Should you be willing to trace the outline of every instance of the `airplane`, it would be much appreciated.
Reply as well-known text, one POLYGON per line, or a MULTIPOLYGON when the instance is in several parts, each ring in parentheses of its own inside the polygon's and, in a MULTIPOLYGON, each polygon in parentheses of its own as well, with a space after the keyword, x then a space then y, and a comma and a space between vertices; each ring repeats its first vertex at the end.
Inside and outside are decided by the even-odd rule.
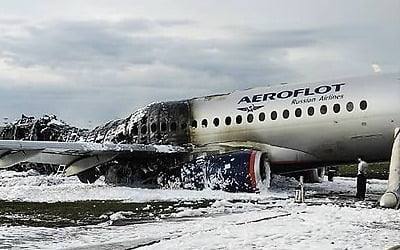
MULTIPOLYGON (((102 174, 110 182, 127 185, 143 184, 160 185, 178 178, 183 188, 196 189, 208 188, 236 192, 255 192, 268 184, 270 173, 296 173, 308 177, 309 181, 320 181, 323 176, 323 166, 354 163, 360 155, 368 162, 387 161, 400 150, 398 135, 394 138, 395 129, 400 127, 400 73, 382 74, 373 75, 307 83, 283 84, 253 88, 229 93, 195 98, 186 100, 153 103, 135 112, 127 118, 113 121, 92 130, 81 141, 75 142, 0 140, 0 168, 7 168, 18 163, 27 162, 64 165, 67 176, 77 175, 82 182, 93 182, 102 174)), ((392 182, 387 192, 395 197, 381 206, 400 206, 399 178, 392 182)), ((391 163, 391 169, 400 168, 400 160, 391 163)))

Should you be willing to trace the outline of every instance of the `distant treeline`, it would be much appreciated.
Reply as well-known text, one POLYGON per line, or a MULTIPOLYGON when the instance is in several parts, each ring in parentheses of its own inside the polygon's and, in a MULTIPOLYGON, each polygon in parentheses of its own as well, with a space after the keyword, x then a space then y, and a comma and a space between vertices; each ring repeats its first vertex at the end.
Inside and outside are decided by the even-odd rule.
MULTIPOLYGON (((389 171, 389 162, 383 162, 381 163, 369 163, 368 174, 367 173, 368 178, 379 179, 388 179, 389 171)), ((338 166, 336 174, 336 176, 351 177, 356 177, 357 175, 357 164, 353 164, 355 165, 344 165, 338 166)))

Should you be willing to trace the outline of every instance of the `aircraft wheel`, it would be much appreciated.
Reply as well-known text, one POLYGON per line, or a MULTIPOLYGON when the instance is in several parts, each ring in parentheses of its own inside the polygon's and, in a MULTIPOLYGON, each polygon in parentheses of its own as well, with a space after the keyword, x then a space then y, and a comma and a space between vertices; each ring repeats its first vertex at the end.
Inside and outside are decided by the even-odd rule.
POLYGON ((325 173, 325 168, 320 168, 318 169, 317 169, 305 171, 305 176, 304 176, 306 184, 307 183, 319 183, 323 182, 325 173))

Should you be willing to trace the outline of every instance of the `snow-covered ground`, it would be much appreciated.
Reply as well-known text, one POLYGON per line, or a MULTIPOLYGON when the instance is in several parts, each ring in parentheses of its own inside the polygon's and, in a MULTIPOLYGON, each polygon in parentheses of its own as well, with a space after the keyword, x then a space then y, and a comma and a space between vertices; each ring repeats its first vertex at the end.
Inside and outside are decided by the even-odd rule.
POLYGON ((9 201, 48 202, 90 200, 120 200, 126 202, 175 201, 195 201, 201 199, 215 200, 209 207, 196 209, 190 208, 182 208, 178 211, 149 222, 118 226, 111 222, 130 216, 131 211, 121 211, 110 215, 107 222, 98 225, 57 228, 0 225, 0 249, 6 248, 59 249, 69 248, 90 249, 275 249, 386 249, 400 244, 398 236, 400 228, 400 220, 399 211, 386 209, 376 208, 374 202, 377 196, 385 190, 386 181, 369 180, 368 187, 367 201, 358 202, 351 198, 355 190, 355 178, 335 178, 334 182, 306 185, 306 204, 294 204, 292 196, 297 182, 292 179, 275 176, 270 190, 264 190, 257 194, 235 194, 218 191, 156 190, 109 186, 100 181, 93 185, 82 184, 75 178, 64 178, 56 176, 39 176, 33 171, 22 173, 7 171, 0 171, 0 199, 9 201))

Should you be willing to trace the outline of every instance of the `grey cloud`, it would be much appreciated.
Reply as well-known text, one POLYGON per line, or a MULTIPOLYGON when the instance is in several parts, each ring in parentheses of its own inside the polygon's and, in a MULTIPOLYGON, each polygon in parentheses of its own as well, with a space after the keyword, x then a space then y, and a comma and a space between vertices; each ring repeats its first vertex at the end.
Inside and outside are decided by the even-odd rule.
MULTIPOLYGON (((284 77, 289 80, 297 75, 293 70, 278 62, 272 60, 283 56, 287 48, 306 48, 321 44, 341 45, 341 49, 351 53, 353 49, 359 51, 358 60, 384 59, 395 51, 397 41, 390 28, 388 30, 371 27, 375 32, 372 36, 366 27, 334 27, 271 31, 263 29, 236 27, 225 27, 232 35, 233 39, 203 39, 176 38, 172 36, 161 35, 156 31, 160 27, 168 27, 178 25, 191 25, 195 22, 188 20, 166 20, 156 21, 136 19, 116 22, 104 21, 59 22, 51 24, 44 24, 39 27, 27 27, 30 36, 26 38, 5 39, 0 36, 0 55, 7 53, 8 62, 24 66, 41 65, 78 77, 96 77, 93 73, 108 70, 121 71, 125 68, 136 65, 149 65, 162 64, 188 72, 201 73, 214 77, 227 77, 231 79, 232 88, 253 84, 260 84, 284 77), (88 70, 89 74, 81 73, 88 70), (376 54, 368 57, 372 52, 376 54)), ((103 79, 96 79, 96 84, 109 84, 103 79)), ((159 84, 159 80, 142 84, 147 85, 159 84)), ((128 84, 122 81, 115 84, 128 84)))
POLYGON ((11 26, 24 25, 26 22, 26 20, 18 18, 1 18, 0 16, 0 26, 9 26, 7 27, 11 26))
POLYGON ((5 51, 10 51, 16 55, 12 58, 15 64, 27 66, 35 64, 43 64, 52 67, 56 67, 79 68, 83 66, 88 67, 92 65, 97 68, 102 64, 106 67, 112 67, 117 64, 119 67, 125 63, 134 64, 147 64, 152 62, 155 57, 153 49, 161 46, 166 39, 152 38, 145 35, 138 36, 137 33, 151 34, 155 30, 159 28, 192 24, 193 22, 185 20, 179 21, 170 20, 153 21, 139 19, 125 20, 117 22, 100 21, 60 22, 52 24, 46 24, 39 26, 28 26, 24 28, 30 36, 26 38, 5 38, 0 36, 1 54, 5 51))
MULTIPOLYGON (((359 70, 360 66, 375 58, 385 60, 398 66, 398 39, 391 28, 363 27, 355 28, 336 27, 270 31, 266 29, 236 28, 226 28, 233 38, 207 39, 178 38, 159 34, 159 30, 182 25, 190 27, 195 22, 188 20, 169 20, 153 21, 132 19, 118 22, 102 21, 90 21, 45 23, 38 26, 25 26, 24 31, 29 33, 29 37, 5 37, 0 34, 0 56, 6 56, 9 63, 24 67, 40 65, 49 68, 55 73, 65 76, 69 83, 79 83, 79 87, 59 86, 44 88, 39 84, 26 88, 11 87, 7 89, 1 89, 0 100, 0 114, 30 112, 36 115, 46 112, 59 114, 61 118, 83 125, 89 120, 100 121, 126 116, 135 109, 154 101, 183 99, 201 95, 224 92, 283 81, 303 81, 300 69, 285 65, 283 58, 288 48, 311 48, 319 44, 338 45, 347 57, 343 59, 344 66, 340 65, 341 61, 329 65, 329 71, 340 72, 336 68, 352 66, 359 70), (129 68, 142 66, 149 70, 145 75, 130 75, 129 68), (372 34, 368 29, 374 30, 372 34)), ((322 69, 317 60, 311 67, 312 73, 322 69)), ((0 82, 0 86, 4 86, 5 82, 0 82)))
POLYGON ((90 22, 61 22, 42 27, 28 27, 30 38, 0 39, 0 43, 3 51, 12 52, 12 62, 18 65, 29 66, 38 64, 54 68, 70 69, 76 72, 85 69, 93 70, 110 69, 119 69, 133 65, 151 65, 159 63, 189 71, 198 71, 215 76, 220 75, 231 77, 233 82, 248 82, 253 83, 262 81, 266 72, 270 75, 280 71, 288 74, 289 72, 270 61, 269 57, 280 53, 279 49, 296 46, 307 46, 315 43, 315 38, 308 34, 313 31, 290 32, 267 32, 256 34, 239 34, 233 40, 215 39, 198 40, 178 39, 172 37, 155 35, 154 28, 159 25, 190 25, 192 21, 163 21, 126 20, 119 22, 94 21, 90 22))

